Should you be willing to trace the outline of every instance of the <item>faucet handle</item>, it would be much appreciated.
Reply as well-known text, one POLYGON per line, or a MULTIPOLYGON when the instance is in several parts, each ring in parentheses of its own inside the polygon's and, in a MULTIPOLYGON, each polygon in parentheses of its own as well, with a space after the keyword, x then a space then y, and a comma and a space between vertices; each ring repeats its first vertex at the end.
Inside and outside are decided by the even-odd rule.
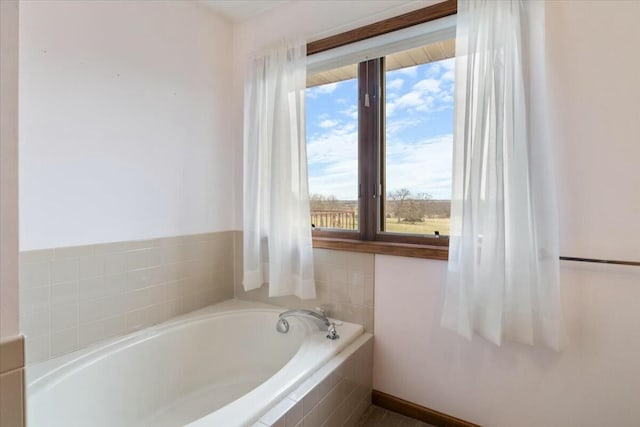
POLYGON ((339 338, 339 336, 335 327, 335 323, 332 322, 328 328, 328 333, 326 337, 327 338, 331 340, 335 340, 339 338))

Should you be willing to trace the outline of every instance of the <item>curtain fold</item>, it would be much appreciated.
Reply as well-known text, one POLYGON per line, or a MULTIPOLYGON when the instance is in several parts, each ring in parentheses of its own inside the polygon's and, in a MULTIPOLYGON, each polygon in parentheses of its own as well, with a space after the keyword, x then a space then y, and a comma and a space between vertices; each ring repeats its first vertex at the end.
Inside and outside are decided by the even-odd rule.
POLYGON ((559 350, 561 315, 560 308, 557 211, 548 133, 545 75, 544 38, 544 2, 530 1, 458 0, 456 47, 456 110, 454 138, 451 230, 447 284, 441 324, 468 338, 475 333, 498 345, 504 340, 543 345, 559 350))
POLYGON ((283 41, 252 58, 245 83, 244 117, 243 250, 244 290, 256 289, 269 282, 269 296, 295 295, 303 299, 315 298, 311 226, 308 187, 305 130, 306 44, 305 40, 283 41))

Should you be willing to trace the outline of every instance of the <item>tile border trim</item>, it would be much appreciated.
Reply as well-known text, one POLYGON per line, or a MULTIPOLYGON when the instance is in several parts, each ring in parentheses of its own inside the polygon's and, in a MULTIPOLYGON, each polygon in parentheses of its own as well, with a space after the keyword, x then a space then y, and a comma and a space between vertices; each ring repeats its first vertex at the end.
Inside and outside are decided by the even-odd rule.
POLYGON ((11 337, 0 342, 0 375, 7 373, 14 370, 23 368, 25 366, 24 347, 24 338, 21 334, 15 337, 11 337))

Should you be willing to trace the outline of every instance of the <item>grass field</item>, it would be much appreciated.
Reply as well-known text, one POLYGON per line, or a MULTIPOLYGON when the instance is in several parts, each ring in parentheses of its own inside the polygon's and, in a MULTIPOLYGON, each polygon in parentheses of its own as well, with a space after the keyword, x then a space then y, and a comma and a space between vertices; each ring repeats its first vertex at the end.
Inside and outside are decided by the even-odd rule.
POLYGON ((423 234, 434 234, 435 231, 439 231, 440 235, 449 235, 449 218, 427 218, 424 222, 412 224, 410 223, 398 223, 396 218, 388 218, 386 221, 386 231, 400 233, 423 234))

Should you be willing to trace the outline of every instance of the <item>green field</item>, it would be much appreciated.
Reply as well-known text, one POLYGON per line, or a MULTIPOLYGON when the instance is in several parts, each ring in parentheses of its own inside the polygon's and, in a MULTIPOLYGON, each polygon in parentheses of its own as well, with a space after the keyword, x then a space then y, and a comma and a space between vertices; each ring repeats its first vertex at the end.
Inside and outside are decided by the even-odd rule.
POLYGON ((423 234, 434 234, 435 231, 439 231, 440 235, 449 235, 449 226, 450 222, 449 218, 427 218, 422 222, 411 224, 413 223, 408 223, 398 222, 396 218, 388 218, 386 221, 386 231, 400 233, 423 234))

